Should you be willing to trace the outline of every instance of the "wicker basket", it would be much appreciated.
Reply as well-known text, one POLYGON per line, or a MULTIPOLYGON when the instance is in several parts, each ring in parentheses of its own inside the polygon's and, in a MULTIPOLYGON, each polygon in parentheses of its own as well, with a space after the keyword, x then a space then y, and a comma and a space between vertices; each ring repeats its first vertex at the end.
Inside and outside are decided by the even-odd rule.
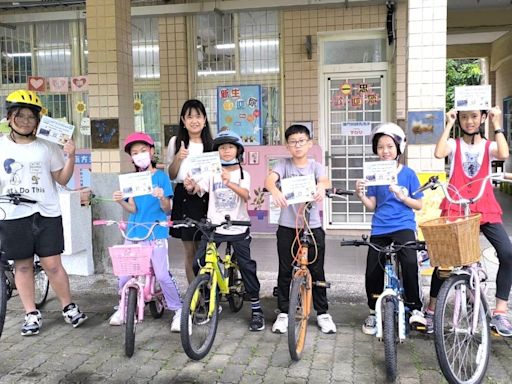
POLYGON ((151 269, 151 258, 153 247, 145 245, 138 245, 118 245, 108 248, 111 259, 112 259, 113 271, 116 276, 136 276, 149 274, 151 269))
POLYGON ((473 214, 467 217, 462 216, 458 217, 442 217, 427 221, 419 225, 425 238, 430 259, 430 264, 435 267, 451 267, 468 265, 479 261, 480 257, 480 242, 479 238, 480 226, 480 214, 473 214))

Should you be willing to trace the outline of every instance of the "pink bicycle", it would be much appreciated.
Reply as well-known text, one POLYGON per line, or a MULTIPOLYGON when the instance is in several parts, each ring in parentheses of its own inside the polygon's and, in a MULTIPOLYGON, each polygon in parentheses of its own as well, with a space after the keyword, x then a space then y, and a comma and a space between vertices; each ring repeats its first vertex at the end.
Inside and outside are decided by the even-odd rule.
POLYGON ((103 225, 110 226, 116 224, 124 239, 134 244, 116 245, 108 248, 112 262, 114 274, 119 277, 124 276, 131 276, 130 280, 121 288, 120 312, 125 328, 125 353, 129 358, 133 355, 135 342, 136 324, 143 322, 145 305, 149 304, 150 312, 153 318, 160 318, 163 314, 165 306, 165 300, 162 292, 157 282, 151 264, 151 257, 154 245, 141 244, 150 238, 155 227, 160 226, 167 227, 171 226, 172 222, 156 222, 149 224, 135 224, 149 229, 146 237, 142 238, 132 238, 127 235, 126 230, 128 222, 109 220, 96 220, 92 223, 96 226, 103 225))

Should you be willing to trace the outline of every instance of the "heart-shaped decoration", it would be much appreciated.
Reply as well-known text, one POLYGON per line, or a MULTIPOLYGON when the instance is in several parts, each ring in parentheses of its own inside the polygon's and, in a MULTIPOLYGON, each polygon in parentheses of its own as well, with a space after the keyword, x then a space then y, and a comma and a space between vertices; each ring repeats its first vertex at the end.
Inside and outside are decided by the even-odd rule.
POLYGON ((29 77, 28 84, 28 88, 29 90, 38 91, 44 91, 45 89, 45 81, 44 77, 38 77, 32 76, 34 77, 29 77))
POLYGON ((74 85, 78 88, 82 88, 87 83, 87 79, 83 77, 79 77, 81 78, 75 78, 72 80, 74 85))

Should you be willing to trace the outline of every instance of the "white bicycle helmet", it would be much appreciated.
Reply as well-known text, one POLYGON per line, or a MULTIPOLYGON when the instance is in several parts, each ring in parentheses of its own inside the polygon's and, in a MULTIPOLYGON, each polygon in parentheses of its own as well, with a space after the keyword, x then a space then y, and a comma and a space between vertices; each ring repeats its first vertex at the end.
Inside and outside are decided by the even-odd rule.
POLYGON ((372 147, 373 153, 377 155, 377 144, 379 139, 382 135, 386 135, 391 137, 395 141, 399 155, 403 154, 405 150, 406 144, 406 137, 404 132, 401 127, 394 123, 384 123, 377 126, 372 134, 372 147))

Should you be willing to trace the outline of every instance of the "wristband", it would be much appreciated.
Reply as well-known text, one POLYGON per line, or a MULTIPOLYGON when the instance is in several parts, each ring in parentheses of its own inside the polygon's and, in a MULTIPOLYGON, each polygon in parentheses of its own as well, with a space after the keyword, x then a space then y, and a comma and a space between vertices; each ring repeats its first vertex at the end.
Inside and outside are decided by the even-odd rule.
POLYGON ((502 128, 498 128, 500 129, 497 129, 493 132, 496 134, 500 133, 505 134, 505 130, 502 128))

